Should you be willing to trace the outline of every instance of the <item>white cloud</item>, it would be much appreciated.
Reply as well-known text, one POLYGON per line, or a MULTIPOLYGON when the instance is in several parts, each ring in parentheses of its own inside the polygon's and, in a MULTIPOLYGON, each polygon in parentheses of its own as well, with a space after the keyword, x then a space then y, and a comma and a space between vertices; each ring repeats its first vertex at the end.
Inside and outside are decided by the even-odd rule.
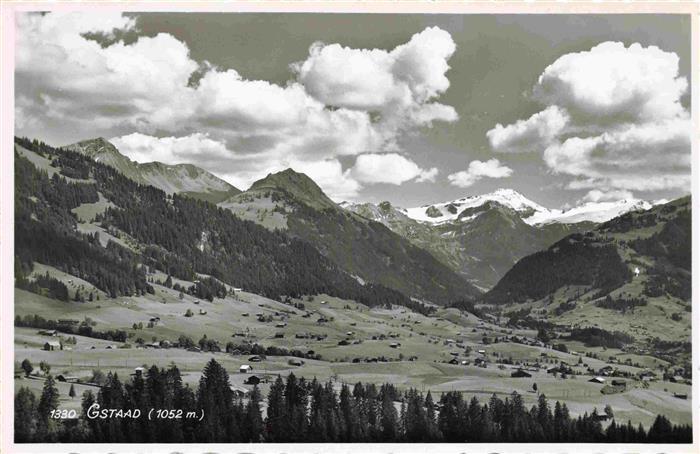
POLYGON ((413 105, 421 105, 445 92, 450 84, 445 74, 449 68, 448 61, 457 47, 449 34, 437 27, 430 27, 414 35, 408 43, 400 45, 391 51, 376 49, 354 49, 335 44, 316 43, 312 45, 307 60, 292 65, 300 81, 311 95, 327 105, 370 111, 388 112, 392 109, 404 109, 413 105))
POLYGON ((652 124, 630 125, 606 132, 598 136, 568 138, 561 143, 554 144, 546 149, 543 156, 546 164, 556 173, 566 174, 581 178, 584 183, 569 187, 593 186, 631 190, 657 190, 689 187, 690 167, 690 144, 692 127, 689 119, 675 119, 652 124))
POLYGON ((534 88, 534 96, 544 103, 557 105, 566 109, 574 116, 584 116, 595 121, 616 121, 620 122, 637 121, 645 122, 687 115, 679 100, 688 88, 687 79, 679 76, 679 58, 675 53, 664 51, 655 46, 644 47, 637 43, 626 47, 621 42, 604 42, 587 51, 563 55, 545 69, 534 88))
MULTIPOLYGON (((690 177, 690 142, 692 127, 689 114, 681 105, 681 97, 687 90, 687 80, 679 75, 679 60, 677 55, 652 46, 646 48, 638 44, 625 47, 622 43, 604 42, 587 51, 563 55, 545 69, 534 87, 533 94, 547 108, 527 119, 505 126, 499 124, 486 134, 494 151, 528 151, 543 150, 543 160, 552 172, 573 177, 565 186, 569 189, 595 188, 608 194, 626 194, 633 190, 689 189, 690 177)), ((599 194, 592 192, 590 198, 599 194)))
POLYGON ((405 157, 399 154, 393 153, 387 154, 363 154, 357 157, 355 164, 351 171, 352 176, 359 181, 365 183, 386 183, 399 185, 407 181, 415 179, 420 182, 429 181, 433 181, 438 172, 436 168, 425 170, 419 167, 416 163, 405 157))
POLYGON ((513 172, 511 168, 501 164, 499 160, 494 158, 487 161, 481 161, 475 160, 470 162, 467 170, 461 171, 448 175, 448 180, 452 185, 463 188, 469 187, 483 178, 505 178, 510 176, 513 172))
POLYGON ((589 202, 594 202, 617 201, 625 199, 629 200, 634 199, 634 195, 631 191, 623 190, 619 190, 603 191, 596 189, 590 191, 581 199, 577 203, 577 205, 582 203, 589 202))
POLYGON ((230 160, 232 154, 224 144, 210 138, 206 134, 196 133, 188 136, 176 137, 165 137, 159 138, 139 133, 133 133, 128 135, 110 139, 111 143, 117 147, 120 152, 135 161, 140 163, 156 161, 168 164, 195 163, 201 167, 213 171, 230 160))
POLYGON ((519 120, 513 124, 505 126, 498 124, 486 134, 493 151, 510 153, 527 152, 541 152, 562 132, 569 122, 569 117, 566 111, 556 106, 551 106, 525 120, 519 120))
MULTIPOLYGON (((426 29, 392 50, 348 48, 335 44, 311 46, 307 59, 292 65, 291 79, 283 86, 263 80, 247 80, 233 69, 222 70, 206 62, 193 61, 187 44, 170 35, 142 36, 128 44, 118 38, 120 31, 138 32, 137 19, 110 12, 92 13, 54 13, 17 15, 16 109, 19 129, 32 135, 48 125, 85 133, 85 137, 102 135, 115 137, 115 142, 128 156, 141 161, 157 160, 171 163, 197 158, 195 163, 239 186, 253 179, 295 164, 316 173, 323 189, 340 194, 356 194, 362 184, 381 179, 369 177, 369 171, 360 173, 365 181, 353 179, 354 172, 344 171, 337 158, 381 151, 401 152, 397 138, 438 122, 457 121, 456 110, 437 101, 450 85, 446 75, 455 46, 450 34, 436 27, 426 29), (200 76, 194 86, 189 83, 194 73, 200 76), (94 40, 85 33, 99 36, 94 40)), ((411 178, 432 181, 437 171, 419 169, 411 178)), ((402 173, 411 173, 410 159, 404 158, 402 173)), ((391 179, 407 181, 404 176, 391 179)))

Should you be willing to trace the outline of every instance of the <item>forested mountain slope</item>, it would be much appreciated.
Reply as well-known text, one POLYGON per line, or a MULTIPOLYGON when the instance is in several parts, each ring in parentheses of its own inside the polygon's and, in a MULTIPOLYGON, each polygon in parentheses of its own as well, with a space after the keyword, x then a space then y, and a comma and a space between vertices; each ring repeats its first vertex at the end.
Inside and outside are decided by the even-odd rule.
MULTIPOLYGON (((210 203, 175 194, 169 195, 157 188, 136 183, 115 169, 75 152, 53 148, 40 143, 16 138, 17 144, 53 164, 58 171, 50 176, 19 154, 15 154, 16 200, 16 268, 20 277, 28 273, 36 261, 50 265, 90 282, 114 297, 152 291, 147 281, 144 265, 152 266, 177 277, 193 281, 200 272, 237 287, 269 297, 325 293, 359 301, 371 306, 381 304, 400 304, 420 308, 405 295, 368 279, 363 285, 309 243, 281 231, 270 231, 252 222, 241 220, 228 211, 210 203), (79 230, 75 209, 99 203, 102 197, 108 202, 93 220, 103 233, 119 240, 102 243, 98 233, 84 233, 79 230)), ((217 286, 216 280, 211 279, 199 285, 217 286)))
POLYGON ((317 185, 305 175, 288 169, 255 182, 250 189, 219 204, 242 217, 272 228, 284 229, 288 233, 313 245, 326 256, 338 265, 363 281, 374 281, 412 296, 443 305, 457 299, 472 298, 481 293, 476 288, 432 255, 391 230, 381 223, 373 221, 341 208, 327 197, 317 185))

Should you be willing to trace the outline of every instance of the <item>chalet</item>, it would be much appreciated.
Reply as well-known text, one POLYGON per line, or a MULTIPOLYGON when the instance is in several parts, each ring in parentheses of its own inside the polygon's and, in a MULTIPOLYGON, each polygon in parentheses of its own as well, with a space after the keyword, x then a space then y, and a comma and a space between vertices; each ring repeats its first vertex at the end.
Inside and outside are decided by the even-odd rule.
POLYGON ((600 376, 596 376, 587 381, 589 382, 599 384, 604 384, 606 380, 606 379, 600 376))
POLYGON ((261 380, 258 376, 254 375, 250 375, 244 382, 244 384, 251 385, 256 385, 260 384, 261 380))
POLYGON ((343 346, 350 345, 350 343, 349 341, 344 339, 344 340, 339 341, 338 344, 339 346, 343 346))
POLYGON ((455 365, 459 364, 459 362, 456 358, 452 358, 448 363, 450 364, 454 364, 455 365))
POLYGON ((199 310, 199 315, 206 315, 207 313, 208 312, 202 309, 199 310))
POLYGON ((614 369, 612 366, 608 365, 602 368, 598 371, 599 375, 602 375, 606 376, 610 375, 613 371, 614 369))
POLYGON ((304 363, 305 362, 300 359, 297 358, 293 358, 288 360, 288 364, 294 366, 302 366, 304 363))
POLYGON ((480 351, 479 349, 477 353, 481 355, 486 355, 486 354, 485 350, 481 349, 480 351))
POLYGON ((295 336, 295 338, 300 339, 307 339, 309 338, 309 334, 305 333, 296 333, 295 336))
POLYGON ((398 348, 402 345, 398 342, 393 342, 388 345, 392 348, 398 348))
POLYGON ((78 377, 65 375, 64 374, 60 374, 56 376, 56 380, 60 382, 76 383, 78 381, 78 377))
POLYGON ((319 304, 324 305, 328 304, 326 303, 328 302, 324 300, 319 304))
POLYGON ((412 362, 417 360, 418 358, 417 356, 413 355, 409 357, 408 360, 412 362))
POLYGON ((682 400, 687 400, 688 396, 687 393, 678 393, 674 392, 674 394, 673 394, 675 398, 684 399, 682 400))
POLYGON ((201 349, 199 347, 193 346, 188 348, 187 351, 192 352, 201 352, 201 349))
POLYGON ((684 382, 684 378, 683 377, 679 375, 676 375, 669 378, 669 381, 676 383, 682 383, 684 382))
POLYGON ((356 333, 353 331, 349 331, 345 333, 347 334, 345 335, 350 336, 352 336, 356 333))
POLYGON ((169 340, 162 340, 160 343, 160 347, 163 348, 169 348, 173 345, 172 344, 169 340))
POLYGON ((251 362, 261 362, 262 360, 262 358, 261 357, 257 355, 254 355, 252 356, 247 359, 251 362))
POLYGON ((278 332, 279 333, 275 333, 274 337, 277 338, 284 338, 284 333, 278 332))
POLYGON ((40 330, 38 333, 38 334, 46 336, 50 336, 54 337, 58 335, 58 334, 57 330, 40 330))
POLYGON ((521 369, 519 369, 511 373, 511 377, 516 378, 528 378, 533 376, 529 373, 521 369))
POLYGON ((230 387, 229 387, 233 394, 237 397, 245 397, 251 392, 247 389, 239 386, 234 385, 230 385, 230 387))
POLYGON ((242 316, 244 317, 248 317, 249 315, 249 313, 245 312, 247 313, 243 313, 242 316))
POLYGON ((248 373, 253 370, 252 366, 246 364, 239 366, 239 373, 247 374, 248 373))
POLYGON ((143 376, 146 369, 143 367, 136 367, 135 369, 134 367, 134 372, 130 375, 138 377, 143 376))
POLYGON ((277 322, 275 326, 278 328, 284 328, 288 325, 287 324, 286 322, 279 322, 278 324, 277 322))
POLYGON ((611 418, 610 417, 608 414, 602 413, 604 414, 595 414, 593 415, 596 421, 602 421, 600 422, 606 421, 611 418))
POLYGON ((450 356, 451 355, 455 357, 459 356, 459 353, 457 352, 450 352, 450 356))
POLYGON ((49 351, 60 350, 61 350, 61 345, 59 342, 55 341, 49 341, 43 344, 43 350, 49 351))
POLYGON ((313 350, 308 350, 307 353, 307 355, 311 355, 309 356, 315 355, 315 351, 313 350))
POLYGON ((626 381, 624 380, 612 380, 611 383, 614 387, 626 388, 626 381))

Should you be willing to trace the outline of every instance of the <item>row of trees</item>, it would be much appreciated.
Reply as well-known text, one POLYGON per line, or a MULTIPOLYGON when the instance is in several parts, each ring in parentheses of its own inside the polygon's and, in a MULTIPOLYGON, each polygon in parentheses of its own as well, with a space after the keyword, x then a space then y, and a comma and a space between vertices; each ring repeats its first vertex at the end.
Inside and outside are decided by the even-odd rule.
POLYGON ((528 409, 517 392, 503 399, 494 395, 484 405, 474 398, 467 402, 459 392, 446 392, 435 402, 430 392, 424 395, 413 388, 401 393, 391 384, 377 385, 357 383, 352 386, 332 382, 309 381, 291 374, 284 379, 278 376, 271 385, 267 398, 267 416, 263 415, 260 392, 256 385, 246 398, 233 391, 227 371, 212 358, 205 367, 196 390, 185 384, 175 364, 164 370, 154 366, 123 384, 116 374, 108 373, 99 392, 87 391, 83 393, 79 419, 65 420, 53 418, 52 411, 59 408, 58 392, 53 378, 48 376, 39 400, 28 388, 20 388, 15 397, 15 438, 17 442, 296 442, 618 442, 690 443, 692 439, 691 427, 674 425, 660 414, 648 430, 640 425, 612 423, 603 430, 597 411, 573 418, 565 405, 556 401, 553 411, 544 395, 540 395, 537 404, 528 409), (89 410, 96 403, 102 409, 131 410, 131 418, 89 418, 89 410), (150 419, 146 417, 151 408, 176 411, 182 417, 150 419), (141 414, 137 419, 132 416, 137 408, 141 414))

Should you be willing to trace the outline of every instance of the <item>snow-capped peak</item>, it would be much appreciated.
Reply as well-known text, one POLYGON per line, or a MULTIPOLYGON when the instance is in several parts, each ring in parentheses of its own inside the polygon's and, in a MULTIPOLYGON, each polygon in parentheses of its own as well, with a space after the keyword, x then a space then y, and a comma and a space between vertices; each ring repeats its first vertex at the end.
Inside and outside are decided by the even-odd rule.
POLYGON ((643 210, 649 209, 657 203, 651 203, 643 200, 635 199, 624 199, 617 201, 595 202, 588 202, 570 209, 564 210, 549 210, 549 213, 536 213, 529 217, 522 220, 531 225, 555 223, 559 223, 570 224, 587 221, 599 223, 607 221, 630 211, 643 210))
POLYGON ((549 213, 550 210, 530 200, 515 190, 502 188, 490 193, 480 195, 470 196, 447 202, 406 209, 401 211, 411 218, 420 222, 435 224, 440 224, 456 220, 462 211, 469 208, 479 207, 488 202, 495 202, 510 208, 519 213, 523 218, 533 216, 534 213, 549 213))

